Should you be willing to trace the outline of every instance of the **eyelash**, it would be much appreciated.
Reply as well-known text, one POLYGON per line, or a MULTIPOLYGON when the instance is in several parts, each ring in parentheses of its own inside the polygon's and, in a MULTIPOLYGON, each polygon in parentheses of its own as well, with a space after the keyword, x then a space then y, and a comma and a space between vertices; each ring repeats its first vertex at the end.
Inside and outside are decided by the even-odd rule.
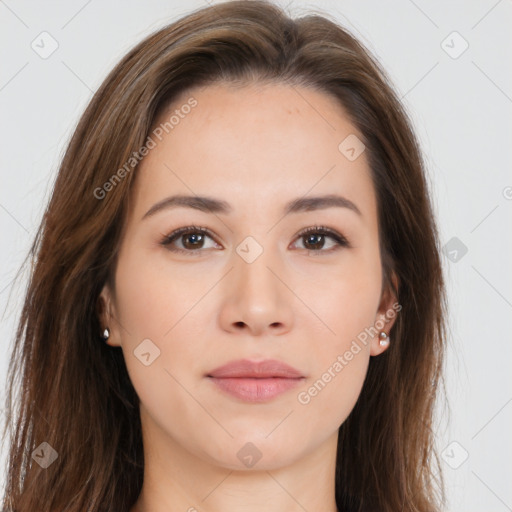
MULTIPOLYGON (((193 250, 189 250, 177 248, 171 248, 170 245, 181 236, 187 234, 196 234, 198 233, 207 235, 214 240, 214 236, 208 228, 197 226, 187 226, 176 230, 169 234, 164 236, 160 243, 164 247, 173 252, 191 254, 195 256, 200 255, 202 249, 193 250)), ((323 235, 326 235, 331 238, 336 242, 336 246, 328 250, 304 249, 311 253, 329 253, 329 254, 343 246, 347 248, 352 247, 345 237, 337 232, 325 226, 314 226, 303 230, 297 235, 297 239, 304 237, 311 233, 323 235)))

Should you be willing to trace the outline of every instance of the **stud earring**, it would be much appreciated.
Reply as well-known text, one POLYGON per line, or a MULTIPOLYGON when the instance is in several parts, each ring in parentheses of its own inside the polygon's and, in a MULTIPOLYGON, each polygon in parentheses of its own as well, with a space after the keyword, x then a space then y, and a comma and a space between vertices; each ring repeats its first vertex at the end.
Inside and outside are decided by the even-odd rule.
POLYGON ((110 334, 110 332, 108 328, 105 328, 102 335, 102 339, 105 341, 109 338, 110 334))
POLYGON ((390 338, 389 337, 386 333, 382 331, 379 335, 380 340, 379 341, 380 346, 383 347, 387 346, 390 342, 390 338))

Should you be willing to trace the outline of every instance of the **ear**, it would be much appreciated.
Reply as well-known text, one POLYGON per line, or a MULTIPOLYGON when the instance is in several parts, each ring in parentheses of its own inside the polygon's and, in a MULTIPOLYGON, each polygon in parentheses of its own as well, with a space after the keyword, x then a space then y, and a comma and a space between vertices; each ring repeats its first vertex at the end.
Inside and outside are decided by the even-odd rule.
POLYGON ((99 333, 100 337, 103 335, 103 331, 108 328, 110 333, 109 338, 104 342, 112 347, 121 346, 118 325, 116 319, 113 296, 114 295, 109 284, 105 284, 97 300, 97 309, 101 332, 99 333))
MULTIPOLYGON (((374 326, 377 333, 375 337, 372 340, 371 345, 370 356, 378 355, 387 350, 393 341, 390 336, 390 332, 402 307, 399 303, 396 295, 391 285, 387 285, 383 291, 381 296, 381 300, 378 309, 374 326), (381 346, 379 336, 380 332, 385 332, 388 336, 390 341, 387 345, 381 346)), ((395 289, 398 291, 399 287, 399 281, 394 271, 391 275, 391 280, 395 289)))

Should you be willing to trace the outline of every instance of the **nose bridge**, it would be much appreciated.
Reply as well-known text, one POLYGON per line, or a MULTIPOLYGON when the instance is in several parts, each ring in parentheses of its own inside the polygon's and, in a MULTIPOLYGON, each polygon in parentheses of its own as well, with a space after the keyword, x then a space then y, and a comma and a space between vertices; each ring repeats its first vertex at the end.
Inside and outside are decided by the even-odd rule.
POLYGON ((281 266, 279 263, 278 246, 273 247, 272 236, 268 235, 260 235, 257 240, 255 236, 249 236, 240 242, 236 248, 235 263, 235 275, 243 289, 248 292, 258 295, 263 293, 263 295, 270 294, 270 297, 266 297, 266 301, 275 299, 278 292, 278 281, 271 269, 275 272, 281 266))

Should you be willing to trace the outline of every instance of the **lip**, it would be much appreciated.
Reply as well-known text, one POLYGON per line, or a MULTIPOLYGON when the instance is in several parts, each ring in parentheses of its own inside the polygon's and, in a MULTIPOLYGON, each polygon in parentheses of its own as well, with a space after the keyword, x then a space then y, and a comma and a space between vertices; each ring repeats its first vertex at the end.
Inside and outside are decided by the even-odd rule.
POLYGON ((304 377, 302 373, 294 367, 275 359, 270 359, 259 361, 253 361, 246 359, 241 359, 232 361, 211 371, 207 376, 217 378, 277 378, 277 377, 294 379, 304 377))
POLYGON ((257 362, 245 359, 233 361, 212 371, 206 376, 222 391, 243 401, 250 402, 263 402, 268 401, 280 395, 302 383, 305 377, 299 370, 278 360, 265 360, 257 362))

